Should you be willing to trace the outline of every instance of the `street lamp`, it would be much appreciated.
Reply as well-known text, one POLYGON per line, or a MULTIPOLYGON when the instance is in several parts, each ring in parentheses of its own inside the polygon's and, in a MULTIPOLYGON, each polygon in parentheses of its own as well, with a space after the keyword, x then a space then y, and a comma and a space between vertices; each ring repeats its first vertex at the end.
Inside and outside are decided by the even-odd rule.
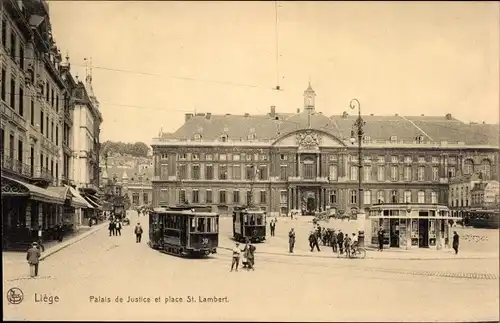
POLYGON ((356 99, 352 99, 350 103, 350 109, 358 109, 358 117, 353 125, 357 131, 354 130, 351 130, 351 136, 350 141, 353 146, 356 140, 355 136, 356 132, 357 132, 358 148, 358 214, 363 213, 362 209, 363 205, 362 172, 363 165, 362 162, 362 145, 363 131, 363 127, 365 123, 361 116, 361 111, 360 102, 356 99))

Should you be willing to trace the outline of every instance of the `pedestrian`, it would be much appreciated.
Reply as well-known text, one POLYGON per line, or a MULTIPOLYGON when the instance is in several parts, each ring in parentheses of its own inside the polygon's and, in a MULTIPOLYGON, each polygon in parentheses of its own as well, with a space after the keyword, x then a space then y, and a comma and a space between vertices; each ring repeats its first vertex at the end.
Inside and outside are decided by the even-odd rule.
POLYGON ((236 242, 235 246, 232 251, 233 255, 232 260, 231 269, 230 271, 232 272, 235 266, 235 270, 238 271, 239 262, 240 258, 241 251, 239 248, 239 244, 240 243, 236 242))
POLYGON ((344 254, 343 253, 344 236, 341 230, 339 230, 339 233, 337 235, 337 239, 338 247, 340 255, 344 254))
POLYGON ((458 254, 459 246, 459 236, 457 232, 455 230, 453 236, 452 246, 455 252, 455 254, 458 254))
POLYGON ((309 236, 309 243, 311 250, 309 251, 313 252, 314 248, 315 247, 316 247, 318 252, 320 252, 320 250, 318 242, 318 237, 316 232, 312 231, 309 236))
POLYGON ((111 220, 108 227, 109 232, 109 236, 116 235, 114 234, 115 228, 115 224, 113 220, 111 220))
POLYGON ((118 220, 115 225, 115 229, 118 236, 119 234, 121 237, 121 233, 122 225, 120 220, 118 220))
POLYGON ((378 242, 378 246, 379 246, 378 250, 381 251, 383 251, 384 237, 384 231, 382 227, 380 227, 377 234, 378 242))
POLYGON ((40 261, 41 254, 39 249, 38 248, 38 244, 37 242, 33 242, 31 247, 28 249, 27 254, 27 260, 29 264, 30 268, 30 277, 33 278, 38 276, 39 261, 40 261))
POLYGON ((136 236, 136 243, 140 243, 141 242, 141 238, 142 236, 143 230, 139 222, 136 226, 134 232, 136 236))
POLYGON ((244 251, 244 256, 246 264, 246 268, 254 270, 254 254, 256 247, 252 245, 251 241, 248 240, 246 245, 243 251, 244 251))
POLYGON ((270 228, 271 236, 275 236, 275 225, 276 225, 274 220, 271 220, 270 224, 270 228))
POLYGON ((289 233, 289 253, 293 253, 294 252, 295 238, 296 240, 295 235, 294 228, 291 228, 290 232, 289 233))
POLYGON ((64 231, 62 223, 59 223, 56 230, 57 230, 57 237, 59 242, 62 242, 63 240, 64 231))
POLYGON ((347 233, 344 236, 344 250, 347 258, 350 257, 351 251, 351 239, 347 233))
POLYGON ((331 235, 331 240, 330 242, 334 253, 338 252, 337 251, 337 235, 335 231, 334 229, 331 235))

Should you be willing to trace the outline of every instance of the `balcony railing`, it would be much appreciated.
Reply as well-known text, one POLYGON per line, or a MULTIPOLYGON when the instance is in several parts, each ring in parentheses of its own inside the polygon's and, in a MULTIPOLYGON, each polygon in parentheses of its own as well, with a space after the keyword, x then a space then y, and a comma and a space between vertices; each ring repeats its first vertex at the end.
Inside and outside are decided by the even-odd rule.
POLYGON ((8 107, 6 103, 2 102, 1 105, 1 109, 2 115, 6 116, 7 120, 14 122, 14 123, 22 128, 22 129, 27 130, 27 124, 26 120, 22 117, 15 111, 12 109, 8 107))
POLYGON ((31 165, 27 164, 24 163, 9 156, 3 155, 2 153, 2 169, 4 170, 8 170, 23 176, 28 177, 32 177, 32 169, 31 165))
POLYGON ((49 183, 53 181, 54 179, 54 177, 47 168, 38 166, 37 168, 36 166, 32 176, 34 180, 43 180, 49 182, 49 183))

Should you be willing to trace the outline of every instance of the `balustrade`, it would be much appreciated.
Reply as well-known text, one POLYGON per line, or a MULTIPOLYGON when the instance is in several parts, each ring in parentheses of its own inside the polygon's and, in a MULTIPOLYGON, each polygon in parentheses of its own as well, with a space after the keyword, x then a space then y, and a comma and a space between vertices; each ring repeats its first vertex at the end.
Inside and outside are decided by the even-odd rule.
POLYGON ((2 154, 1 158, 2 160, 2 169, 7 170, 9 170, 16 173, 27 177, 31 177, 32 175, 32 169, 31 165, 24 163, 9 156, 2 154))

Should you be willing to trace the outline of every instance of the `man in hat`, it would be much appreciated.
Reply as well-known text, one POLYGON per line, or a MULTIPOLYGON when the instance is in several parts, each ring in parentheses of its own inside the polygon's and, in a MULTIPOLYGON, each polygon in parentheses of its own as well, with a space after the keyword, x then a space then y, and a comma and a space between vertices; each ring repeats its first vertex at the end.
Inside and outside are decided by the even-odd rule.
POLYGON ((236 267, 235 270, 238 271, 239 262, 241 253, 240 247, 238 242, 236 242, 235 246, 232 251, 232 257, 231 272, 233 271, 234 267, 236 267))
POLYGON ((38 276, 38 268, 41 255, 40 251, 38 248, 38 244, 37 242, 33 242, 32 246, 28 249, 27 254, 27 260, 29 264, 30 268, 30 277, 33 278, 37 276, 38 276))
POLYGON ((136 236, 136 243, 140 243, 141 242, 141 238, 142 236, 143 230, 140 224, 141 223, 137 223, 136 228, 135 226, 134 232, 136 236))

